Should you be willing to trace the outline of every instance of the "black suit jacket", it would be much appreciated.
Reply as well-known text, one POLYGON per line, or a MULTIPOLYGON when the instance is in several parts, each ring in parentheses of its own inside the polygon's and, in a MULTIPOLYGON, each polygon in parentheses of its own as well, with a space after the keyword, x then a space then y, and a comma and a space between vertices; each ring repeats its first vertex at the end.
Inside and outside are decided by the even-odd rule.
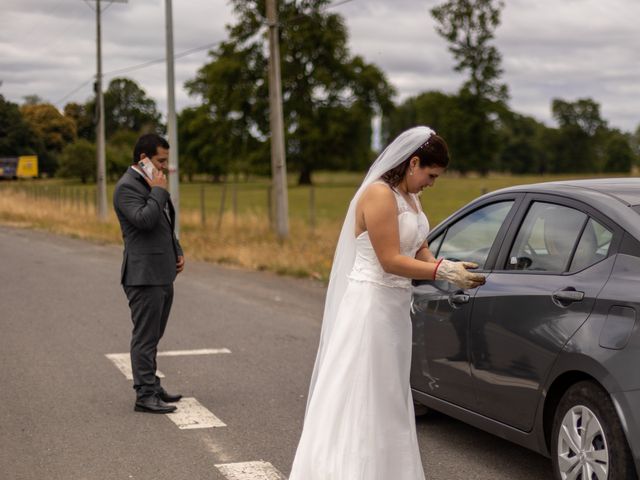
POLYGON ((173 283, 177 273, 176 266, 177 256, 184 254, 174 232, 175 213, 168 190, 158 187, 150 187, 140 173, 129 167, 115 187, 113 198, 114 207, 120 224, 124 242, 124 251, 121 275, 121 284, 128 286, 155 285, 167 285, 173 283), (168 215, 164 207, 168 206, 168 215))

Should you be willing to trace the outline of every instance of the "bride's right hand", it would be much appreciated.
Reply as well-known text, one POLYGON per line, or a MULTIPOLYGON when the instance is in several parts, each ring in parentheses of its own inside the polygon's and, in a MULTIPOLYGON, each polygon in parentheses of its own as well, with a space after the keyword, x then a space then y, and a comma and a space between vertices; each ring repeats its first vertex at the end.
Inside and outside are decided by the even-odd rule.
POLYGON ((485 276, 480 274, 474 273, 467 270, 469 268, 478 268, 477 264, 470 262, 456 262, 443 259, 439 262, 435 274, 435 280, 445 280, 463 289, 475 288, 485 283, 485 276))

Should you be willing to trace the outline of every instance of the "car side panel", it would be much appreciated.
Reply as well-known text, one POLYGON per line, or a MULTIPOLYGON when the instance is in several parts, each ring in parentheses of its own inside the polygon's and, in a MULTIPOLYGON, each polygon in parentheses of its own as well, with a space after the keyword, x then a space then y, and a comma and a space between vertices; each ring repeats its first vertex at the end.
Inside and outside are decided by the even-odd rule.
POLYGON ((536 275, 523 272, 517 273, 495 272, 488 278, 486 285, 480 288, 474 300, 471 325, 472 373, 479 401, 477 412, 527 432, 532 429, 542 387, 557 356, 566 342, 587 319, 594 305, 595 299, 611 271, 613 259, 609 258, 576 275, 536 275), (553 302, 551 294, 568 286, 584 293, 584 299, 567 306, 559 306, 553 302))

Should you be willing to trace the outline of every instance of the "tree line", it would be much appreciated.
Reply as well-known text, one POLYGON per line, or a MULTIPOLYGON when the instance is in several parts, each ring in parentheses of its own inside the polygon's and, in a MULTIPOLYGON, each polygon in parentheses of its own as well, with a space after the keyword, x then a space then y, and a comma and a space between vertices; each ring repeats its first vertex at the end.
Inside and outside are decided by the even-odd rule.
MULTIPOLYGON (((455 69, 467 78, 457 92, 426 91, 398 103, 394 102, 396 91, 380 68, 348 50, 348 31, 343 17, 328 10, 329 0, 280 1, 279 11, 282 82, 288 169, 297 173, 299 184, 310 184, 315 170, 365 170, 376 155, 371 146, 373 117, 381 117, 383 144, 405 129, 418 124, 430 125, 448 141, 453 157, 452 168, 460 172, 569 173, 627 172, 640 161, 640 124, 634 133, 611 128, 601 114, 599 103, 589 97, 575 100, 552 99, 550 106, 556 125, 551 126, 510 109, 508 86, 502 82, 501 54, 492 42, 505 4, 498 0, 446 0, 431 10, 438 34, 446 40, 455 61, 455 69)), ((260 175, 270 173, 269 116, 264 0, 231 0, 236 22, 227 26, 228 37, 209 53, 209 59, 185 86, 198 105, 180 111, 178 117, 181 174, 191 178, 197 174, 207 174, 214 182, 230 175, 260 175)), ((92 98, 83 103, 68 103, 62 112, 35 96, 27 97, 21 106, 8 101, 0 93, 0 155, 38 154, 44 174, 93 180, 95 176, 95 102, 92 98)), ((114 78, 104 94, 107 144, 107 175, 117 178, 130 162, 131 148, 140 132, 166 132, 156 104, 136 82, 127 78, 114 78)))

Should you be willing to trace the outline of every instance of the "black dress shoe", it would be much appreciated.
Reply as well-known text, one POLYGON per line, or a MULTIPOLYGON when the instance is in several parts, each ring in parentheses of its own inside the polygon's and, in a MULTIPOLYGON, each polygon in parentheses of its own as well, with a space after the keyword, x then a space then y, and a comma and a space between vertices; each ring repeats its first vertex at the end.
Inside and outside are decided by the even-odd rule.
POLYGON ((183 396, 180 394, 171 394, 169 393, 161 387, 161 389, 157 392, 157 396, 164 402, 170 402, 168 403, 178 402, 183 396))
POLYGON ((161 414, 172 413, 177 409, 176 406, 166 404, 158 395, 154 395, 136 400, 134 410, 140 412, 154 413, 161 414))

